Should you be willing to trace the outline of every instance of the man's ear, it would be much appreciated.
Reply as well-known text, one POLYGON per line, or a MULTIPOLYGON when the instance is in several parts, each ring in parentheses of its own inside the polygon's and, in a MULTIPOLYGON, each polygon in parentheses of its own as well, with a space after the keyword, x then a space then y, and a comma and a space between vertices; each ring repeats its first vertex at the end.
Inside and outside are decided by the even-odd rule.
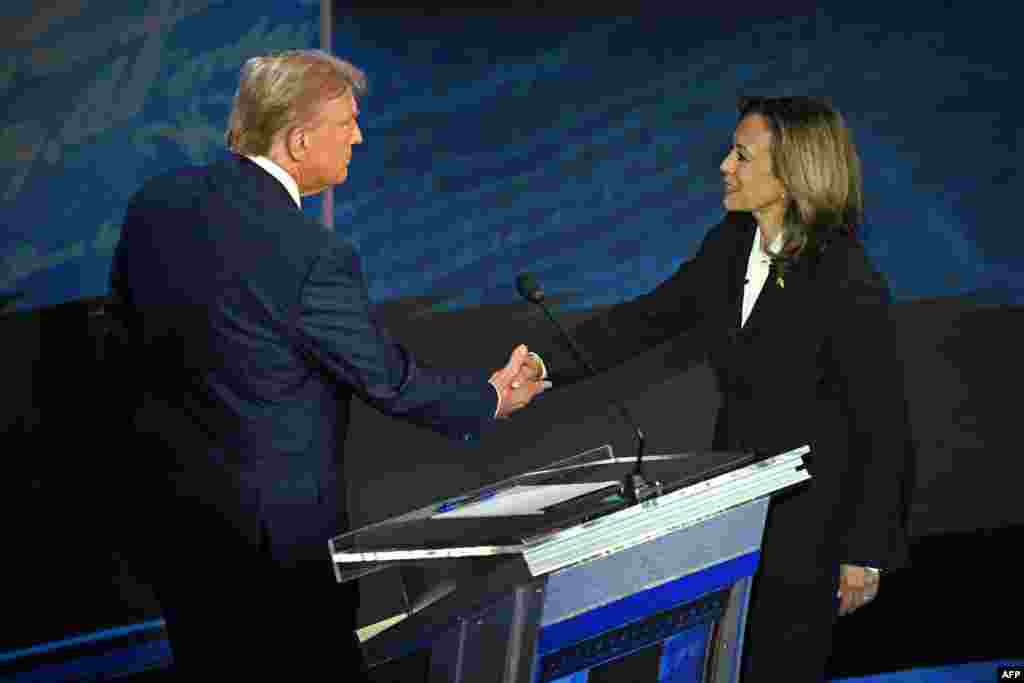
POLYGON ((286 149, 290 157, 295 160, 304 160, 309 148, 308 132, 302 126, 295 126, 286 131, 285 144, 286 149))

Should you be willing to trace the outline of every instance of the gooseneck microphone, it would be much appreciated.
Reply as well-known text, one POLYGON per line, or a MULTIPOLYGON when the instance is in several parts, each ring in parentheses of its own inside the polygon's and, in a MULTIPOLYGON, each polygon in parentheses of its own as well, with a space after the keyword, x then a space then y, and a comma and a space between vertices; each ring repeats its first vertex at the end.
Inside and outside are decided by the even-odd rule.
MULTIPOLYGON (((623 496, 631 505, 653 496, 661 488, 656 484, 649 484, 643 472, 643 457, 645 453, 645 437, 625 405, 617 400, 611 401, 623 419, 633 430, 637 448, 636 463, 633 471, 625 476, 622 483, 623 496)), ((545 295, 535 276, 529 273, 521 273, 516 279, 516 286, 519 293, 524 299, 539 306, 567 343, 575 358, 586 370, 591 377, 596 376, 597 372, 582 353, 574 339, 553 315, 545 303, 545 295)))

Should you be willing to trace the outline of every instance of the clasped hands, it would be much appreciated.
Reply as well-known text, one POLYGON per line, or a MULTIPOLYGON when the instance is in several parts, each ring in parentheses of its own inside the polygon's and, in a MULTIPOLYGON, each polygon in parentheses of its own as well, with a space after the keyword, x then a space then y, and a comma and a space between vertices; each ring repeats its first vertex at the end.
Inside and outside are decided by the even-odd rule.
POLYGON ((529 354, 528 348, 524 345, 519 345, 513 350, 507 365, 493 373, 489 381, 499 393, 501 400, 496 417, 503 418, 526 406, 538 395, 552 386, 551 382, 542 380, 539 364, 529 354))

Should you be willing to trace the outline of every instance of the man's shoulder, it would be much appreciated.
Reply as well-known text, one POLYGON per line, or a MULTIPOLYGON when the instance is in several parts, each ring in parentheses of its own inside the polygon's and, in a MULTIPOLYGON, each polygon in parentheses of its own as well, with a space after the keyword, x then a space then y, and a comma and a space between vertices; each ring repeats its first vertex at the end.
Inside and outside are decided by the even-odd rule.
POLYGON ((201 165, 188 165, 162 171, 149 177, 143 181, 139 188, 132 196, 132 203, 141 203, 147 200, 164 200, 201 191, 207 180, 213 177, 226 175, 228 172, 226 160, 220 160, 209 164, 201 165))
POLYGON ((319 228, 310 244, 315 244, 321 260, 332 263, 336 266, 343 266, 347 270, 355 272, 362 272, 361 256, 355 243, 344 235, 333 231, 329 231, 322 226, 307 218, 310 225, 319 228))

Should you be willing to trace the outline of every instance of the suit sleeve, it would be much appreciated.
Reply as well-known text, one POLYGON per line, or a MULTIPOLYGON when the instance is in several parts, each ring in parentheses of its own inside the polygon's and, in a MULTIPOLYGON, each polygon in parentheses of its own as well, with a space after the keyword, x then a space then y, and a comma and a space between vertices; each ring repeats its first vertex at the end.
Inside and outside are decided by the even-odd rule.
MULTIPOLYGON (((673 275, 648 293, 616 305, 604 312, 577 325, 571 332, 581 350, 598 372, 607 370, 673 337, 696 327, 704 317, 701 294, 718 288, 714 276, 724 264, 720 258, 723 254, 724 224, 715 227, 706 235, 695 255, 683 263, 673 275)), ((562 339, 552 337, 545 341, 534 341, 529 347, 541 354, 555 387, 583 379, 586 375, 562 339)))
POLYGON ((907 564, 904 487, 907 470, 908 431, 902 365, 894 349, 890 311, 890 294, 883 276, 873 270, 861 248, 848 250, 844 275, 840 277, 833 322, 833 349, 846 394, 844 403, 849 414, 850 446, 847 495, 851 495, 850 524, 843 542, 843 562, 892 569, 907 564))
POLYGON ((113 253, 109 278, 107 328, 104 339, 110 364, 117 363, 119 376, 123 377, 125 402, 130 406, 135 404, 135 396, 141 391, 140 384, 146 376, 145 366, 137 357, 141 352, 141 323, 131 303, 131 295, 125 274, 127 258, 125 254, 130 240, 134 238, 131 228, 137 219, 134 201, 127 209, 120 236, 113 253))
POLYGON ((359 258, 353 247, 332 236, 332 240, 313 266, 303 288, 294 326, 300 347, 313 364, 348 386, 366 402, 383 412, 462 440, 474 439, 493 419, 497 402, 496 392, 483 374, 444 372, 419 366, 410 351, 393 339, 372 315, 359 258))

